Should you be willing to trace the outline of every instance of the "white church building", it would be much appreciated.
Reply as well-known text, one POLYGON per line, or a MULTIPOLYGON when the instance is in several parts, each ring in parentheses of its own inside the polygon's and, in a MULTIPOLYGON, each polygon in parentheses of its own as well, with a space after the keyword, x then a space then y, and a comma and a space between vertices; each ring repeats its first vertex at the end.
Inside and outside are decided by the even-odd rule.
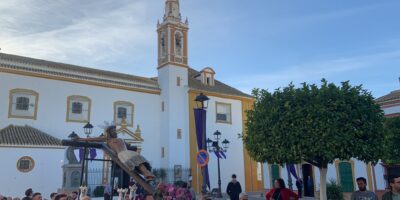
MULTIPOLYGON (((26 189, 31 188, 47 197, 62 187, 69 179, 77 179, 80 175, 75 173, 69 174, 63 173, 63 166, 69 163, 66 147, 61 146, 60 140, 65 139, 74 131, 81 137, 85 137, 82 127, 88 122, 94 125, 92 137, 100 135, 104 130, 98 125, 103 125, 104 121, 113 122, 118 125, 120 136, 139 147, 141 154, 145 156, 154 168, 179 169, 190 169, 194 189, 200 192, 201 182, 201 171, 195 160, 197 148, 193 110, 196 106, 194 98, 202 92, 210 98, 207 111, 207 137, 213 139, 213 133, 217 130, 222 133, 222 137, 230 141, 230 147, 226 153, 227 158, 221 161, 222 189, 226 188, 232 174, 236 174, 245 191, 260 191, 264 189, 263 182, 262 165, 251 160, 244 149, 242 140, 238 137, 238 133, 244 133, 245 111, 251 108, 253 100, 251 96, 217 80, 217 74, 211 67, 193 68, 189 65, 188 44, 188 22, 182 22, 178 0, 166 0, 163 22, 157 25, 158 43, 158 66, 153 66, 158 72, 158 77, 144 77, 101 70, 15 55, 0 53, 0 155, 1 159, 0 182, 0 194, 22 198, 26 189)), ((211 188, 217 188, 217 158, 211 154, 209 168, 211 188)), ((184 181, 189 177, 181 177, 184 181)))
MULTIPOLYGON (((92 137, 100 135, 104 130, 100 127, 105 121, 115 123, 118 128, 119 136, 139 147, 141 154, 146 157, 154 168, 177 169, 172 180, 187 180, 191 173, 193 189, 200 192, 202 180, 201 171, 195 159, 197 151, 196 131, 194 118, 195 99, 201 92, 210 98, 207 110, 207 137, 213 139, 213 133, 217 130, 222 133, 222 138, 230 141, 230 146, 226 154, 227 158, 221 161, 222 188, 224 192, 232 174, 236 174, 244 192, 259 191, 271 188, 273 179, 281 177, 288 181, 286 169, 278 165, 254 162, 248 155, 238 134, 245 134, 246 110, 251 109, 254 100, 251 96, 217 80, 217 73, 210 67, 193 67, 189 65, 188 44, 188 21, 182 22, 178 0, 166 0, 163 21, 157 25, 158 43, 158 66, 153 66, 158 72, 158 77, 145 77, 102 70, 3 53, 0 53, 0 155, 1 161, 0 180, 0 194, 16 197, 23 197, 26 189, 31 188, 47 197, 69 183, 79 181, 80 173, 67 173, 62 169, 73 162, 70 154, 60 141, 67 138, 73 131, 81 137, 85 137, 82 127, 88 122, 94 125, 92 137), (190 169, 188 173, 180 173, 179 169, 190 169)), ((329 166, 328 177, 338 181, 350 192, 356 190, 355 178, 362 176, 367 178, 369 189, 375 191, 382 190, 386 187, 383 177, 385 172, 380 164, 375 166, 352 159, 347 161, 337 161, 329 166)), ((313 184, 309 192, 313 193, 319 190, 319 170, 307 163, 296 165, 298 176, 313 184)), ((376 101, 382 103, 387 114, 399 116, 399 95, 398 91, 393 105, 393 98, 382 97, 376 101)), ((209 168, 211 188, 217 188, 217 160, 215 155, 210 154, 209 168)), ((107 166, 100 165, 105 173, 109 172, 107 166)), ((108 182, 105 175, 100 182, 108 182)))

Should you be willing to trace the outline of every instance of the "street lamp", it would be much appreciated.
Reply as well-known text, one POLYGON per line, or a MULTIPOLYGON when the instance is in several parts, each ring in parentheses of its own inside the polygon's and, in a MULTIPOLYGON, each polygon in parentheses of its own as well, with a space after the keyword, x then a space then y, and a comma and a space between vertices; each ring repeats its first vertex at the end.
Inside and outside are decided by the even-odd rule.
POLYGON ((67 137, 73 140, 79 137, 78 136, 74 131, 67 137))
POLYGON ((207 141, 207 146, 209 147, 209 151, 211 152, 215 152, 218 156, 217 155, 218 173, 218 191, 217 198, 222 198, 221 187, 220 165, 220 152, 226 152, 229 147, 229 143, 231 143, 226 139, 225 139, 221 142, 222 144, 222 148, 219 144, 220 139, 221 140, 222 133, 217 130, 214 134, 215 141, 212 140, 208 138, 207 141))
MULTIPOLYGON (((85 182, 86 186, 89 184, 87 183, 88 177, 88 161, 87 159, 88 153, 86 145, 84 148, 84 152, 83 157, 81 171, 81 185, 80 183, 81 187, 83 183, 83 172, 85 169, 85 182), (86 161, 86 165, 85 167, 85 163, 86 161)), ((91 134, 93 129, 93 125, 88 122, 87 123, 83 128, 85 133, 86 135, 88 139, 91 134)), ((77 137, 75 133, 74 132, 70 134, 70 136, 77 137)), ((71 138, 72 140, 72 137, 71 138)))
POLYGON ((201 93, 197 96, 196 96, 195 100, 197 104, 197 108, 202 109, 207 109, 208 107, 208 102, 209 98, 205 95, 202 93, 201 93))
POLYGON ((92 132, 93 126, 93 125, 89 123, 91 122, 86 122, 88 123, 82 128, 84 128, 84 132, 87 136, 88 138, 89 136, 92 132))
MULTIPOLYGON (((201 93, 195 98, 196 106, 197 106, 194 110, 194 115, 195 119, 196 129, 197 138, 202 140, 198 142, 198 149, 201 150, 207 150, 206 141, 206 110, 208 107, 208 102, 209 98, 205 95, 201 93)), ((202 172, 202 178, 203 176, 202 183, 202 194, 206 194, 207 192, 207 184, 206 167, 208 166, 204 166, 201 168, 202 172)))

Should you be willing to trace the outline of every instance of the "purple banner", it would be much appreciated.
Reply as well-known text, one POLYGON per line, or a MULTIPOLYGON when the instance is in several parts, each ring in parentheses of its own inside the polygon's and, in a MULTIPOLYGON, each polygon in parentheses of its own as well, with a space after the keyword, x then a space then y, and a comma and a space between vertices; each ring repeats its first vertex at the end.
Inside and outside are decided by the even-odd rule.
POLYGON ((222 158, 220 154, 216 151, 214 151, 214 153, 218 158, 222 158))
POLYGON ((95 159, 97 155, 96 149, 92 149, 94 148, 90 149, 89 153, 90 151, 90 159, 95 159))
MULTIPOLYGON (((196 132, 198 148, 199 150, 201 149, 205 149, 206 151, 206 146, 205 141, 204 141, 205 147, 202 146, 203 142, 202 139, 203 139, 202 135, 205 134, 206 128, 206 110, 202 109, 194 109, 195 124, 196 128, 196 132)), ((205 140, 206 137, 204 137, 204 140, 205 140)))
POLYGON ((295 165, 293 164, 286 164, 287 172, 288 170, 288 175, 292 174, 295 178, 296 180, 300 177, 298 177, 296 172, 295 165))
POLYGON ((80 161, 82 161, 84 157, 84 150, 85 149, 81 148, 79 150, 79 157, 80 161))
MULTIPOLYGON (((196 135, 198 147, 199 151, 200 150, 202 149, 207 150, 206 139, 206 110, 202 109, 194 109, 195 124, 196 130, 196 135), (203 136, 204 134, 204 138, 203 136), (204 143, 204 147, 203 145, 204 143)), ((207 164, 204 168, 206 176, 206 183, 209 189, 210 189, 210 183, 208 170, 208 166, 207 164)))
POLYGON ((220 153, 222 156, 222 158, 223 156, 225 160, 226 158, 226 156, 224 152, 222 151, 220 151, 220 153))

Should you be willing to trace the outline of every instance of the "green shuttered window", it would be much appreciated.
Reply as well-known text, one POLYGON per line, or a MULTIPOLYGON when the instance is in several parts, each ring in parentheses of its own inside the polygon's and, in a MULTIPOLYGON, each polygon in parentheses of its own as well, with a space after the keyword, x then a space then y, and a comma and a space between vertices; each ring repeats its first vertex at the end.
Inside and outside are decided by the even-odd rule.
POLYGON ((340 178, 340 183, 344 192, 353 192, 354 190, 354 186, 352 170, 351 163, 349 162, 340 162, 338 165, 339 174, 340 178))

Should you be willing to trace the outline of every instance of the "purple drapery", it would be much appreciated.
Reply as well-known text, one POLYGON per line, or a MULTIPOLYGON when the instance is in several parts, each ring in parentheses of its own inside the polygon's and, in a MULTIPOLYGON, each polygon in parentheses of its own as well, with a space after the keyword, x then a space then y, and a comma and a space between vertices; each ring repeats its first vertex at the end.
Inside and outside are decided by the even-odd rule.
POLYGON ((222 151, 220 151, 221 156, 225 158, 223 159, 226 159, 226 156, 224 152, 222 151))
MULTIPOLYGON (((90 159, 92 159, 96 158, 97 154, 96 149, 89 149, 89 153, 90 159)), ((84 148, 80 148, 79 151, 79 159, 80 159, 79 161, 83 160, 84 154, 84 148)))
POLYGON ((84 150, 85 149, 81 148, 79 150, 79 158, 80 160, 78 161, 82 161, 84 156, 84 150))
MULTIPOLYGON (((196 128, 196 134, 198 147, 199 151, 201 149, 207 150, 205 135, 206 137, 206 110, 197 108, 199 109, 194 109, 195 124, 196 128), (204 134, 204 138, 203 136, 204 134), (204 147, 203 145, 204 143, 204 147)), ((210 183, 208 169, 208 165, 207 165, 203 168, 205 169, 206 179, 206 183, 209 189, 210 187, 210 183)))
POLYGON ((96 149, 92 149, 94 148, 90 149, 89 154, 90 152, 90 159, 95 159, 97 155, 96 149))
POLYGON ((297 181, 298 177, 296 172, 295 165, 293 164, 286 164, 286 167, 289 175, 292 174, 295 178, 297 181))

